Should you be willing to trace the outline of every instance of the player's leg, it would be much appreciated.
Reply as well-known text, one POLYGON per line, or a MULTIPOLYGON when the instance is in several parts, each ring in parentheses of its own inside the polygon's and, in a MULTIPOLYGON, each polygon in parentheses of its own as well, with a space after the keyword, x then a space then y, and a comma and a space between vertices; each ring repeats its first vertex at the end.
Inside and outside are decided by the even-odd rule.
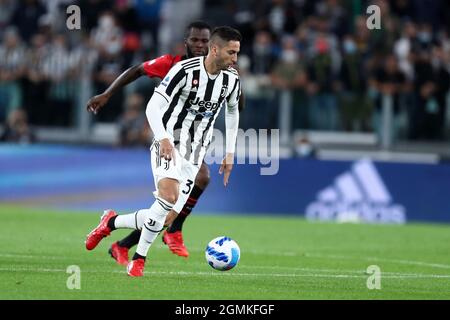
MULTIPOLYGON (((138 244, 140 238, 141 232, 140 228, 133 231, 128 235, 124 238, 118 241, 114 242, 111 246, 108 251, 112 258, 119 264, 126 266, 129 262, 129 250, 134 246, 138 244)), ((173 209, 168 215, 165 222, 164 227, 166 227, 170 225, 178 215, 173 209)), ((140 210, 139 213, 144 213, 144 211, 140 210)))
POLYGON ((141 230, 134 230, 128 235, 124 238, 118 241, 114 242, 111 246, 108 251, 112 258, 119 264, 123 265, 127 265, 129 261, 129 249, 138 243, 141 234, 141 230))
MULTIPOLYGON (((187 257, 189 254, 184 244, 181 233, 183 224, 186 218, 192 211, 201 195, 208 185, 210 180, 210 174, 208 166, 203 162, 196 177, 194 186, 187 201, 177 216, 174 210, 171 211, 172 216, 176 216, 174 221, 169 224, 169 228, 164 233, 163 240, 169 247, 172 252, 180 256, 187 257)), ((128 263, 128 250, 139 242, 140 234, 140 230, 135 230, 123 239, 113 244, 109 250, 110 255, 119 263, 122 264, 128 263)), ((171 216, 169 212, 168 218, 171 216)))
POLYGON ((144 265, 148 251, 158 235, 162 230, 168 213, 170 212, 178 197, 179 181, 171 178, 163 178, 158 181, 157 189, 158 187, 158 194, 156 200, 150 208, 147 215, 141 230, 141 235, 137 247, 136 252, 133 257, 131 262, 128 264, 127 271, 128 275, 133 276, 143 276, 144 265))
POLYGON ((143 224, 147 209, 141 209, 134 213, 134 215, 119 215, 114 222, 114 226, 111 228, 125 228, 130 225, 135 227, 137 229, 132 231, 129 235, 122 239, 113 243, 108 251, 111 256, 118 264, 126 266, 129 261, 129 249, 138 243, 141 233, 140 229, 142 224, 143 224))
POLYGON ((173 253, 183 257, 188 257, 189 255, 187 248, 186 249, 182 235, 182 228, 185 220, 194 208, 200 197, 209 184, 210 178, 210 174, 208 166, 203 162, 196 177, 194 186, 190 192, 189 196, 181 209, 178 208, 181 201, 177 202, 174 207, 174 210, 180 212, 173 222, 164 233, 162 239, 165 244, 167 244, 169 248, 173 253))
POLYGON ((167 216, 178 198, 180 181, 182 177, 183 158, 175 148, 175 157, 170 161, 161 158, 159 144, 158 142, 154 142, 151 148, 151 164, 156 190, 155 195, 156 199, 148 211, 141 229, 141 235, 138 243, 136 252, 128 265, 127 270, 128 275, 133 276, 143 276, 144 265, 148 250, 155 239, 163 228, 167 216))
POLYGON ((111 232, 117 229, 125 228, 132 229, 140 229, 143 223, 149 209, 142 209, 130 214, 119 215, 113 210, 109 209, 104 211, 104 213, 101 218, 99 225, 88 234, 85 244, 87 249, 91 250, 95 248, 103 238, 109 236, 111 232))
MULTIPOLYGON (((203 162, 197 175, 195 180, 195 184, 186 203, 182 203, 183 207, 179 211, 179 215, 174 211, 172 211, 167 218, 175 216, 175 220, 171 221, 168 228, 164 233, 162 238, 165 244, 167 244, 172 252, 180 256, 187 257, 189 254, 184 244, 182 236, 182 227, 186 218, 191 212, 202 194, 207 187, 210 181, 210 172, 208 167, 205 162, 203 162)), ((124 264, 128 263, 128 252, 131 247, 138 244, 141 234, 140 230, 135 230, 126 237, 112 244, 109 250, 110 255, 120 264, 124 264)))

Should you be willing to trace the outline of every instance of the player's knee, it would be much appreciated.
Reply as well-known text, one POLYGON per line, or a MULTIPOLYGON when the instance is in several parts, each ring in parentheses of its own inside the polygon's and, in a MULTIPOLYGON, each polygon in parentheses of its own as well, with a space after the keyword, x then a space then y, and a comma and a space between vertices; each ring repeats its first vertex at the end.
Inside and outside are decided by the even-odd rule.
POLYGON ((178 193, 176 192, 170 191, 164 190, 166 191, 160 191, 159 193, 159 197, 163 199, 165 201, 171 204, 175 204, 177 202, 178 198, 178 193))
POLYGON ((171 204, 175 204, 177 202, 178 198, 178 186, 179 186, 178 182, 175 183, 171 181, 169 181, 165 182, 159 183, 158 188, 158 196, 164 200, 165 201, 171 204))
POLYGON ((195 184, 198 187, 203 190, 207 187, 210 181, 210 174, 209 169, 207 165, 203 163, 196 177, 195 184))

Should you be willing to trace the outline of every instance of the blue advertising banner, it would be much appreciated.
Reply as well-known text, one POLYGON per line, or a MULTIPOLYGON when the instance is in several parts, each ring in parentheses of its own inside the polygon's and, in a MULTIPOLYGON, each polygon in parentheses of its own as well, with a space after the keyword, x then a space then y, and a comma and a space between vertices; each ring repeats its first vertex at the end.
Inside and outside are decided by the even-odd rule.
MULTIPOLYGON (((373 162, 369 159, 362 159, 354 162, 338 161, 328 161, 291 159, 293 160, 280 160, 279 172, 272 176, 261 176, 259 165, 237 165, 233 170, 230 185, 225 189, 221 184, 221 179, 214 177, 203 199, 198 203, 198 209, 208 211, 259 213, 263 212, 305 215, 308 219, 323 220, 399 223, 412 221, 450 222, 450 165, 438 165, 373 162)), ((218 166, 211 166, 211 172, 218 170, 218 166)))
MULTIPOLYGON (((219 164, 210 164, 211 182, 196 206, 194 213, 221 214, 229 213, 250 214, 285 214, 303 216, 312 220, 349 222, 402 223, 413 221, 450 222, 450 164, 435 165, 374 162, 367 158, 352 162, 342 161, 321 161, 313 159, 280 160, 277 173, 272 175, 262 175, 264 165, 258 164, 235 164, 227 187, 223 187, 223 177, 218 174, 219 164)), ((96 211, 112 208, 124 213, 148 207, 153 203, 154 185, 149 160, 149 152, 144 149, 116 149, 37 145, 24 147, 9 145, 0 145, 0 203, 31 206, 96 211)))

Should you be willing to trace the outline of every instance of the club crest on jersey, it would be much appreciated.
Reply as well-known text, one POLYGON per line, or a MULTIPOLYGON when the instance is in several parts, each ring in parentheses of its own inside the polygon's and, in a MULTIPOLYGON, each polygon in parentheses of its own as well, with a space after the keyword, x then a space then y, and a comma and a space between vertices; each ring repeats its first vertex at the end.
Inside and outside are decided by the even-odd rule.
POLYGON ((228 90, 228 85, 227 87, 226 85, 222 87, 220 97, 223 98, 225 97, 228 90))

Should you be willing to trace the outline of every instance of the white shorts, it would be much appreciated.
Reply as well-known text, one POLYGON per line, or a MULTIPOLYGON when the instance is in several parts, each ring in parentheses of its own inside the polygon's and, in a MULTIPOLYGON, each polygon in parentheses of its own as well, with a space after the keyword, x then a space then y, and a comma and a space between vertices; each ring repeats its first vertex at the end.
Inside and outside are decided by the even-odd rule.
MULTIPOLYGON (((150 148, 151 158, 151 166, 156 190, 158 190, 158 182, 164 178, 169 178, 178 180, 179 184, 179 190, 178 199, 173 208, 174 211, 178 213, 182 210, 195 184, 195 179, 200 167, 195 165, 182 157, 177 149, 174 149, 175 153, 175 159, 171 159, 170 161, 160 157, 160 147, 159 142, 155 141, 150 148)), ((156 197, 157 192, 153 193, 156 197)))

